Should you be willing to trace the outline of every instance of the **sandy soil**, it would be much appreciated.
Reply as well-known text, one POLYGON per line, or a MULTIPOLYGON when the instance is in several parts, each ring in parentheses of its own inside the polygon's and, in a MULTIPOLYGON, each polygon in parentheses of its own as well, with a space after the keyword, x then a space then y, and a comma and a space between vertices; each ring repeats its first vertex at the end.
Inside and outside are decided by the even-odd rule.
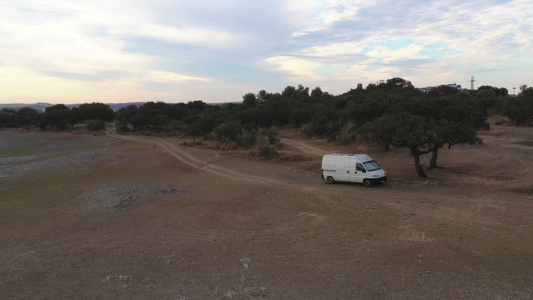
POLYGON ((427 170, 428 179, 417 179, 411 158, 406 150, 383 151, 375 146, 356 143, 340 147, 322 140, 301 138, 291 130, 282 131, 280 160, 263 160, 240 151, 220 151, 205 144, 200 147, 182 146, 184 139, 116 135, 112 132, 97 135, 0 130, 0 294, 2 298, 43 299, 71 298, 78 299, 382 299, 533 299, 533 128, 493 127, 493 131, 480 135, 485 140, 482 147, 458 146, 440 151, 439 162, 443 169, 427 170), (320 155, 332 152, 368 153, 387 171, 389 180, 385 185, 366 188, 358 184, 326 184, 320 177, 320 155))

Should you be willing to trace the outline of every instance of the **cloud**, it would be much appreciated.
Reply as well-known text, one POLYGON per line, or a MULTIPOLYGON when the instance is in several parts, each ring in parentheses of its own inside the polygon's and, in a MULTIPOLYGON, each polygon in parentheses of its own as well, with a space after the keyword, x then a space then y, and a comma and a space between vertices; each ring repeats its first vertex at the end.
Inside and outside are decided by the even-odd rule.
POLYGON ((98 70, 141 68, 153 61, 149 54, 127 53, 125 49, 128 44, 128 37, 140 37, 166 41, 174 43, 216 45, 235 41, 236 36, 224 31, 192 25, 186 25, 178 27, 165 25, 153 20, 150 13, 142 12, 142 7, 123 2, 114 2, 93 1, 69 2, 59 1, 55 2, 23 1, 19 6, 9 7, 6 14, 0 23, 0 34, 5 38, 0 41, 3 51, 1 60, 5 62, 23 64, 67 72, 92 73, 98 70))
POLYGON ((97 93, 118 96, 103 89, 122 90, 121 99, 132 94, 129 90, 136 90, 136 96, 146 94, 138 89, 154 90, 147 85, 151 82, 162 84, 181 83, 193 81, 208 81, 205 77, 186 75, 182 72, 164 71, 150 71, 159 69, 166 58, 147 53, 129 51, 132 39, 145 38, 144 42, 145 46, 149 39, 177 44, 202 45, 209 48, 213 45, 218 48, 225 43, 235 42, 236 36, 221 30, 216 30, 192 24, 183 24, 179 27, 166 25, 157 19, 158 12, 139 4, 139 2, 121 1, 21 1, 11 5, 0 4, 0 37, 0 78, 11 78, 10 93, 4 93, 12 99, 17 98, 30 90, 40 90, 40 97, 63 98, 71 91, 77 99, 81 93, 88 97, 97 93), (85 86, 81 82, 94 82, 89 86, 85 86))
POLYGON ((317 68, 322 64, 308 60, 290 56, 278 56, 276 57, 272 57, 265 60, 266 63, 276 66, 278 70, 292 74, 302 76, 312 76, 317 68))
POLYGON ((365 49, 365 45, 358 41, 351 41, 347 42, 332 43, 325 45, 319 45, 304 49, 299 52, 303 55, 318 57, 332 57, 356 55, 361 53, 365 49))
MULTIPOLYGON (((485 76, 496 85, 501 81, 520 82, 515 85, 531 80, 527 66, 533 65, 533 2, 529 0, 447 0, 431 0, 423 2, 412 0, 277 0, 254 1, 235 0, 221 1, 199 0, 192 1, 90 0, 70 1, 20 0, 0 3, 0 78, 11 78, 16 89, 8 89, 20 97, 24 94, 30 99, 37 99, 46 93, 68 98, 66 92, 53 91, 50 87, 92 95, 103 94, 119 98, 117 90, 125 95, 184 99, 206 97, 205 101, 234 101, 250 90, 273 89, 280 90, 289 84, 302 84, 321 87, 332 94, 345 92, 360 82, 365 83, 392 77, 404 77, 417 85, 440 84, 444 81, 468 80, 472 75, 485 76)), ((10 97, 3 88, 3 101, 10 97)))
POLYGON ((162 71, 151 71, 147 73, 147 79, 151 81, 171 83, 189 81, 201 81, 205 82, 209 81, 208 79, 204 78, 197 77, 180 74, 170 72, 162 71))
MULTIPOLYGON (((419 80, 424 84, 433 81, 440 84, 443 79, 455 80, 465 78, 472 72, 489 72, 503 67, 505 62, 516 61, 512 56, 520 57, 527 53, 531 54, 533 35, 533 14, 533 2, 525 0, 507 1, 492 0, 482 1, 427 1, 422 4, 418 1, 408 0, 354 1, 328 1, 325 10, 315 16, 311 26, 293 34, 292 41, 296 46, 291 53, 284 53, 284 57, 306 57, 306 63, 314 69, 333 68, 344 71, 344 77, 338 72, 329 77, 330 81, 345 82, 347 77, 362 80, 384 76, 382 79, 399 76, 409 76, 419 80), (338 66, 345 65, 344 70, 338 66)), ((294 64, 295 69, 291 70, 292 65, 285 62, 283 70, 288 74, 300 74, 301 64, 294 64)), ((279 70, 279 61, 266 59, 270 63, 279 70)))
POLYGON ((215 44, 225 43, 235 41, 238 39, 233 35, 224 31, 210 29, 197 27, 186 27, 178 28, 153 24, 145 24, 140 26, 138 30, 133 32, 141 36, 142 36, 165 40, 170 42, 183 43, 190 43, 215 44))
POLYGON ((149 56, 145 55, 127 53, 123 51, 125 43, 119 39, 94 32, 98 31, 99 27, 94 24, 83 22, 85 15, 79 16, 73 13, 68 7, 64 8, 51 7, 47 5, 37 6, 30 9, 23 7, 11 8, 10 14, 0 21, 0 35, 6 38, 0 40, 0 64, 14 65, 24 68, 30 68, 37 71, 71 72, 75 73, 96 74, 100 72, 143 67, 152 60, 149 56))
POLYGON ((428 57, 419 53, 424 49, 421 45, 414 44, 410 44, 409 46, 404 47, 394 50, 388 47, 384 46, 375 46, 365 54, 369 57, 375 59, 374 61, 381 59, 384 64, 390 64, 399 61, 422 59, 424 59, 428 57))

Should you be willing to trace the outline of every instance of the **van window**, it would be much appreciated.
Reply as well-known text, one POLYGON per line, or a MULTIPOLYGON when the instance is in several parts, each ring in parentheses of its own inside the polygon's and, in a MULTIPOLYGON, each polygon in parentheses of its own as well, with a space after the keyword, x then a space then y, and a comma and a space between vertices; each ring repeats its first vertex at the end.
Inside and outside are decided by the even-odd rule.
POLYGON ((356 171, 363 171, 365 170, 362 164, 360 163, 356 163, 356 171))
POLYGON ((364 163, 365 168, 369 171, 373 171, 381 169, 380 168, 380 166, 374 161, 369 161, 364 163))

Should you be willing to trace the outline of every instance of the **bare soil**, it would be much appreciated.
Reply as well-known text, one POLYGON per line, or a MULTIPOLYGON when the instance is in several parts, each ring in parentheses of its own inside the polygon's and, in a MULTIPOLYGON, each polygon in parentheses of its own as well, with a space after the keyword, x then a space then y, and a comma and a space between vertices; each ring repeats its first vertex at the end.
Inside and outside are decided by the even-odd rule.
MULTIPOLYGON (((305 139, 289 129, 282 132, 279 158, 266 160, 250 154, 257 151, 219 150, 219 145, 183 146, 184 139, 108 134, 57 133, 10 130, 0 132, 0 298, 45 299, 254 299, 533 299, 533 128, 494 126, 490 132, 481 133, 484 143, 482 147, 460 146, 440 150, 439 169, 426 171, 429 179, 418 179, 407 150, 401 149, 384 152, 379 147, 357 143, 340 146, 318 139, 305 139), (320 178, 321 155, 333 152, 368 153, 386 170, 389 180, 384 185, 367 188, 359 184, 337 183, 329 186, 320 178)), ((428 163, 429 155, 421 158, 428 163)))

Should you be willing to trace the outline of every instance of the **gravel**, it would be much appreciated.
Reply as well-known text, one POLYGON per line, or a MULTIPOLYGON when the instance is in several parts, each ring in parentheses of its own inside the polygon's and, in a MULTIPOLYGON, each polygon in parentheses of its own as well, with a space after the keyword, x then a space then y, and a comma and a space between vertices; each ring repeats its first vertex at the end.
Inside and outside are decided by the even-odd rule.
POLYGON ((101 212, 123 210, 128 210, 137 208, 142 201, 163 195, 169 195, 181 193, 185 193, 186 191, 175 186, 168 186, 155 183, 145 182, 128 182, 120 185, 106 186, 94 189, 91 190, 81 197, 81 201, 87 204, 87 208, 89 212, 101 212))

